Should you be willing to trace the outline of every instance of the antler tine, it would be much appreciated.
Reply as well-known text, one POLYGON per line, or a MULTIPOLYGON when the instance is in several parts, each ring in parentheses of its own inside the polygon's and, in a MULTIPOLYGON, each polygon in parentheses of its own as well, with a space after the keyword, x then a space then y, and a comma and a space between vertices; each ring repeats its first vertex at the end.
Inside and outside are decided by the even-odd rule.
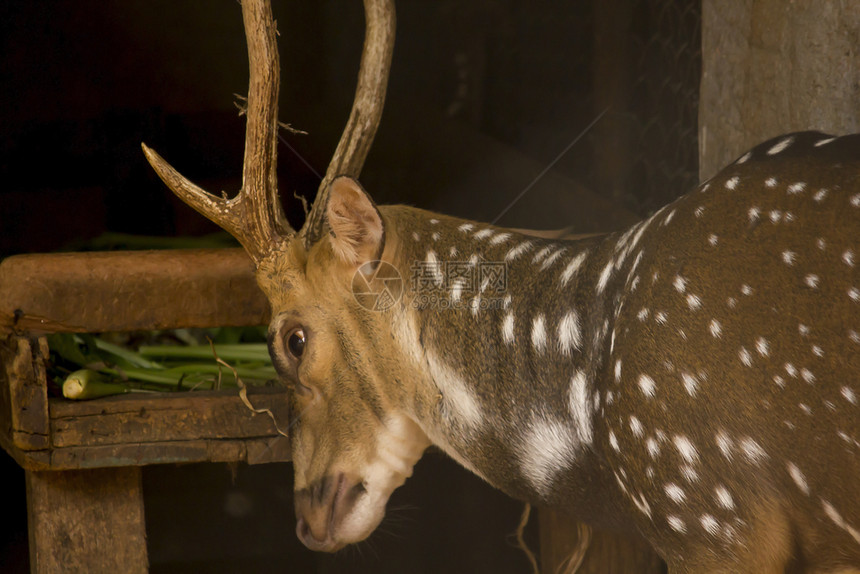
POLYGON ((236 237, 256 263, 280 246, 284 238, 294 232, 287 222, 278 193, 276 168, 278 123, 279 61, 276 38, 276 31, 269 0, 242 0, 243 17, 247 40, 250 73, 242 189, 237 196, 231 199, 220 198, 195 185, 180 174, 153 150, 142 144, 145 155, 155 171, 170 189, 186 203, 236 237))
POLYGON ((307 249, 321 236, 329 185, 334 178, 341 175, 358 177, 375 136, 381 117, 385 99, 394 43, 396 20, 394 0, 364 0, 366 31, 355 97, 350 115, 338 145, 318 190, 317 196, 302 232, 307 249))

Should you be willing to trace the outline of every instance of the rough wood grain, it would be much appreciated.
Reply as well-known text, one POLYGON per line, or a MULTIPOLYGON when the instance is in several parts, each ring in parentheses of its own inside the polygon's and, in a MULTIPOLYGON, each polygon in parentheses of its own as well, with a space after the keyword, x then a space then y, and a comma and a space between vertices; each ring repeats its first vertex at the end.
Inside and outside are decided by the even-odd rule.
MULTIPOLYGON (((88 446, 180 441, 203 439, 232 439, 276 436, 278 431, 270 416, 251 411, 239 398, 237 391, 200 392, 166 396, 131 395, 86 402, 74 402, 56 399, 50 401, 51 425, 51 442, 53 447, 88 446)), ((288 402, 286 391, 282 389, 260 389, 249 393, 249 399, 256 409, 266 408, 271 410, 279 427, 286 429, 288 422, 288 402)))
POLYGON ((37 334, 49 332, 94 332, 163 329, 185 327, 243 326, 266 324, 269 317, 268 303, 256 284, 252 262, 241 249, 195 249, 187 250, 135 252, 104 252, 22 255, 7 258, 0 263, 0 331, 37 334))
MULTIPOLYGON (((272 462, 288 462, 290 458, 290 446, 288 438, 281 436, 236 440, 201 440, 129 444, 59 448, 51 450, 47 466, 53 470, 131 466, 174 463, 180 464, 210 462, 245 462, 249 464, 260 464, 272 462)), ((36 468, 45 468, 42 459, 34 459, 27 465, 36 468)))
POLYGON ((89 574, 145 574, 148 570, 142 490, 140 469, 135 467, 124 468, 54 472, 26 472, 31 570, 34 574, 84 573, 89 574))
POLYGON ((12 337, 3 345, 0 354, 3 362, 4 380, 7 387, 4 392, 8 398, 8 410, 4 411, 4 417, 8 415, 8 420, 2 425, 8 429, 12 444, 17 448, 23 450, 38 450, 48 447, 48 423, 47 394, 44 382, 44 365, 41 359, 41 347, 38 342, 34 343, 23 337, 12 337))

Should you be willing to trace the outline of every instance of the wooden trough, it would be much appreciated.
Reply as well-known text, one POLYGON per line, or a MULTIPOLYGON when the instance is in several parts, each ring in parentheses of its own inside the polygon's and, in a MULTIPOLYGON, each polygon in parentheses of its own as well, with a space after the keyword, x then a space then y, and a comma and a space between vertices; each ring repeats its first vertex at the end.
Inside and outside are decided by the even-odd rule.
MULTIPOLYGON (((269 416, 255 414, 244 405, 235 390, 151 395, 125 395, 79 402, 49 396, 45 363, 49 355, 46 334, 62 332, 108 332, 192 327, 253 326, 268 323, 268 303, 255 284, 252 263, 241 249, 27 255, 13 256, 0 263, 0 444, 26 471, 31 571, 38 574, 78 572, 135 574, 148 572, 141 466, 168 463, 241 462, 250 464, 289 461, 289 439, 280 433, 269 416)), ((621 537, 596 532, 581 572, 660 572, 660 561, 644 543, 633 544, 621 537)), ((541 561, 545 573, 553 572, 567 559, 577 539, 575 522, 551 512, 540 512, 541 561)), ((280 429, 289 428, 287 398, 282 388, 253 388, 247 394, 254 407, 271 409, 280 429)))
MULTIPOLYGON (((289 460, 289 443, 267 415, 256 415, 243 404, 235 391, 200 391, 162 395, 124 395, 79 403, 49 396, 45 365, 49 351, 45 334, 60 332, 99 332, 201 327, 261 325, 268 321, 268 304, 255 283, 252 264, 241 249, 102 253, 15 256, 0 262, 0 360, 0 444, 26 470, 31 566, 32 572, 148 572, 140 466, 159 463, 240 462, 254 464, 289 460)), ((248 397, 256 408, 269 408, 284 429, 289 423, 284 389, 249 389, 248 397)))

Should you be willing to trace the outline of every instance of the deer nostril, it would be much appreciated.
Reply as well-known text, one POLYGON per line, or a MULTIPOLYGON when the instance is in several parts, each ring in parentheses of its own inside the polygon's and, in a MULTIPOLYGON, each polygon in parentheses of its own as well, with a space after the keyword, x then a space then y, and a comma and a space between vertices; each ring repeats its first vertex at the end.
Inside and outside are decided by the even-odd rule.
POLYGON ((303 541, 307 541, 313 539, 312 533, 308 524, 304 519, 300 517, 297 522, 296 528, 298 537, 303 541))

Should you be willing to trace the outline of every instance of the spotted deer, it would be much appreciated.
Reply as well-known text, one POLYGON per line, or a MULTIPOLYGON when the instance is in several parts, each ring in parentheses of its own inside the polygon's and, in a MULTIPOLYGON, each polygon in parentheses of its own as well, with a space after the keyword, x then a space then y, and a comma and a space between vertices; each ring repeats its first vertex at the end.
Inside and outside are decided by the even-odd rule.
POLYGON ((638 531, 668 563, 671 572, 860 572, 860 274, 860 136, 833 137, 811 131, 783 136, 757 146, 699 187, 625 231, 578 239, 552 239, 403 206, 377 206, 356 179, 380 118, 393 42, 394 10, 386 0, 365 0, 367 30, 354 108, 304 227, 291 229, 280 206, 275 176, 278 84, 276 35, 267 0, 242 1, 251 65, 243 186, 232 200, 210 194, 185 179, 147 146, 143 151, 161 178, 187 203, 235 235, 255 262, 258 284, 271 302, 270 351, 280 376, 291 392, 297 535, 310 549, 333 551, 366 538, 382 520, 387 501, 431 443, 497 488, 523 501, 563 510, 586 522, 638 531))

